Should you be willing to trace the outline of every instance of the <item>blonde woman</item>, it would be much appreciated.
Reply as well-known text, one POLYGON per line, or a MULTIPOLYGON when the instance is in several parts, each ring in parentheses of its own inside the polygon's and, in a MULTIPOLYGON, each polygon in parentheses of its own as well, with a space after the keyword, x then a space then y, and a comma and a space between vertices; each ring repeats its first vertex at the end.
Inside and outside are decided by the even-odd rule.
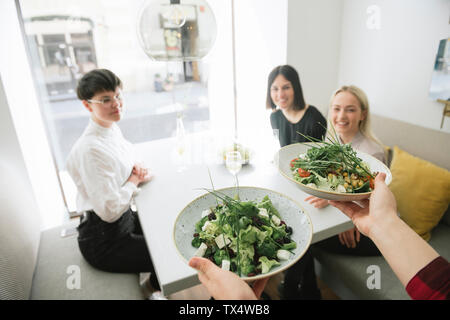
POLYGON ((385 163, 385 156, 383 144, 374 136, 371 130, 370 123, 369 103, 366 95, 362 89, 352 85, 350 86, 343 86, 333 93, 330 103, 330 108, 328 118, 328 122, 333 125, 340 139, 340 143, 350 143, 354 149, 370 154, 381 161, 385 163))
MULTIPOLYGON (((354 149, 369 154, 383 162, 386 160, 383 144, 372 134, 370 126, 370 119, 369 104, 367 96, 360 88, 352 85, 341 87, 332 94, 328 116, 329 129, 333 126, 340 143, 351 144, 354 149)), ((359 231, 355 227, 336 236, 318 243, 319 246, 324 246, 331 251, 339 253, 346 253, 358 255, 379 255, 379 251, 371 240, 361 235, 359 231)), ((329 201, 312 196, 304 199, 317 208, 325 208, 329 201)), ((328 135, 334 135, 334 133, 329 131, 328 135)))

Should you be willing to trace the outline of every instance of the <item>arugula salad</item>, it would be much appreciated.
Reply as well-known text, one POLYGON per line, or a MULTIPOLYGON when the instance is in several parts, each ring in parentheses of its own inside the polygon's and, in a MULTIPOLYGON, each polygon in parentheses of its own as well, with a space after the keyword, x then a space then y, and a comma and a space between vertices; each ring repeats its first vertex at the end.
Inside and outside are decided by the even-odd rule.
POLYGON ((191 243, 197 250, 195 255, 207 258, 223 269, 231 271, 241 276, 246 276, 250 277, 267 273, 274 267, 280 265, 280 260, 287 260, 294 254, 290 251, 296 248, 296 243, 291 240, 292 228, 287 226, 267 195, 260 202, 248 201, 246 202, 234 199, 218 192, 207 190, 217 198, 217 205, 203 211, 200 219, 195 226, 195 232, 191 243))
POLYGON ((374 185, 374 178, 377 173, 371 173, 369 166, 358 157, 355 150, 348 144, 340 144, 336 142, 320 142, 320 144, 313 146, 304 154, 299 155, 299 157, 291 160, 290 165, 294 179, 299 182, 307 186, 327 191, 331 191, 345 193, 360 193, 373 191, 374 185))

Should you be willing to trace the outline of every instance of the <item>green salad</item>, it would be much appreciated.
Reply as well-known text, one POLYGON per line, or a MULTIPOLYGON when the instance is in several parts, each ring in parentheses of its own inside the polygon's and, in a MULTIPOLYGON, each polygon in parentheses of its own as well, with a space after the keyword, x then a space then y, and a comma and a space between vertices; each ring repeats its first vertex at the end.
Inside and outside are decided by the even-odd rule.
POLYGON ((293 176, 296 181, 311 187, 321 189, 327 191, 332 191, 344 193, 359 193, 372 191, 374 187, 374 174, 371 173, 368 165, 356 156, 356 152, 352 149, 350 145, 325 145, 318 147, 311 147, 306 154, 302 154, 297 158, 293 159, 290 164, 293 176))
POLYGON ((367 163, 358 157, 356 152, 350 144, 341 144, 336 135, 334 140, 329 138, 328 141, 321 141, 299 133, 311 142, 312 145, 305 154, 301 154, 290 161, 290 165, 293 176, 295 180, 307 186, 324 190, 345 193, 356 193, 371 192, 374 187, 374 179, 377 173, 372 173, 367 163))
POLYGON ((267 273, 274 267, 280 265, 280 260, 287 260, 294 254, 290 251, 296 248, 296 243, 291 240, 292 228, 287 226, 267 195, 259 202, 250 201, 243 202, 214 191, 208 191, 218 198, 217 205, 203 211, 200 219, 195 226, 195 233, 192 240, 192 244, 197 250, 195 255, 207 258, 223 269, 231 271, 241 276, 254 276, 267 273))

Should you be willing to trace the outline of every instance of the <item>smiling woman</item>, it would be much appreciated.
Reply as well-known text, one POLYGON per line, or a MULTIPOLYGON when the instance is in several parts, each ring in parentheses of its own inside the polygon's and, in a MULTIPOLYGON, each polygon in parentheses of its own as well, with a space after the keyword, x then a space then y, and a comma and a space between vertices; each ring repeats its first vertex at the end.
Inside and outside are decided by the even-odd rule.
POLYGON ((274 110, 270 117, 272 129, 278 131, 278 135, 281 147, 298 142, 304 142, 307 140, 297 132, 317 139, 322 140, 326 131, 326 121, 318 109, 313 106, 305 103, 299 77, 297 72, 292 66, 284 65, 273 69, 268 78, 266 108, 274 110))
POLYGON ((369 103, 367 96, 363 90, 353 85, 341 87, 334 92, 331 98, 328 119, 338 135, 341 143, 352 143, 353 148, 367 153, 373 156, 383 162, 386 162, 385 154, 382 143, 376 138, 371 129, 369 103))
POLYGON ((359 126, 361 122, 365 119, 367 112, 362 110, 359 102, 356 97, 352 94, 348 92, 343 91, 338 93, 333 100, 333 103, 331 107, 330 118, 333 125, 336 130, 340 132, 340 135, 344 143, 351 141, 351 139, 359 130, 359 126))
MULTIPOLYGON (((326 121, 322 114, 313 106, 305 103, 298 73, 292 66, 284 65, 273 69, 268 78, 266 108, 273 110, 270 119, 272 129, 277 132, 281 147, 294 143, 308 141, 301 134, 312 137, 318 140, 323 140, 326 132, 326 121)), ((282 297, 286 299, 320 299, 320 293, 315 280, 312 275, 314 274, 314 262, 310 250, 307 250, 304 256, 295 264, 286 271, 285 280, 285 285, 281 293, 282 297), (307 272, 309 276, 304 276, 307 272)))

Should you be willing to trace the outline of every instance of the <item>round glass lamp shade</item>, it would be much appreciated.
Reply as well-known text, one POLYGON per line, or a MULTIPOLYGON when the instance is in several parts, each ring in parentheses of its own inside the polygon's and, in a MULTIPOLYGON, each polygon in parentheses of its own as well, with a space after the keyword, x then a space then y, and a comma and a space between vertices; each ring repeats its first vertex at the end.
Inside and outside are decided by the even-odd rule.
POLYGON ((193 61, 198 60, 206 56, 213 46, 216 38, 217 27, 215 18, 213 12, 205 0, 146 0, 138 15, 137 28, 138 36, 140 44, 145 52, 151 59, 159 61, 193 61))

